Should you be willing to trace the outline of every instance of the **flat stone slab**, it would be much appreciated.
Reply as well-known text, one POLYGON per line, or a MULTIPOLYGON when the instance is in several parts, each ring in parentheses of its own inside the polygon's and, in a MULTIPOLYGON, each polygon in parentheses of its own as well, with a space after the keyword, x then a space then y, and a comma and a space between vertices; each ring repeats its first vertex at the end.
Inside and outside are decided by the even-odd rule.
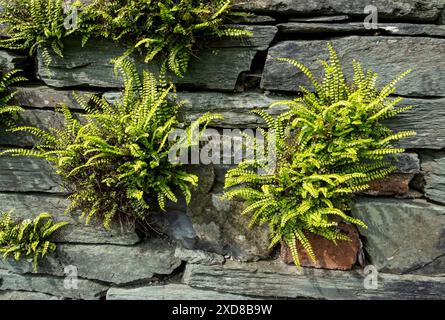
POLYGON ((267 95, 259 93, 255 93, 251 92, 247 93, 234 94, 215 92, 177 92, 178 100, 183 102, 184 104, 180 114, 182 119, 187 122, 196 120, 199 117, 209 111, 222 114, 224 119, 212 122, 212 126, 226 128, 255 128, 259 126, 264 126, 264 122, 256 115, 252 113, 253 109, 261 109, 266 110, 272 114, 278 114, 285 108, 277 107, 269 109, 270 105, 278 100, 291 99, 288 97, 273 95, 267 95))
POLYGON ((62 298, 57 297, 47 294, 37 292, 19 291, 0 291, 0 300, 10 300, 14 301, 19 300, 59 300, 62 298))
POLYGON ((292 22, 308 22, 312 23, 327 22, 331 22, 346 21, 350 19, 351 18, 347 15, 336 15, 332 16, 320 16, 312 17, 290 18, 289 21, 292 22))
POLYGON ((59 244, 55 252, 50 255, 39 263, 36 273, 32 268, 32 264, 25 260, 20 260, 18 263, 13 260, 0 261, 0 269, 6 270, 26 276, 29 275, 47 275, 64 277, 66 266, 77 267, 77 276, 83 279, 96 280, 106 283, 121 285, 128 284, 132 284, 138 281, 142 281, 149 280, 156 276, 170 275, 183 262, 175 256, 175 249, 173 245, 168 244, 166 239, 151 239, 138 245, 133 246, 111 245, 103 244, 99 245, 85 244, 59 244))
POLYGON ((151 239, 136 246, 96 245, 59 245, 57 249, 57 256, 63 265, 73 265, 77 267, 79 276, 88 279, 100 280, 106 282, 117 284, 124 284, 149 279, 157 275, 169 275, 181 264, 181 260, 175 257, 175 248, 167 243, 165 239, 151 239))
POLYGON ((439 203, 445 204, 445 152, 439 152, 435 153, 427 152, 421 154, 422 164, 421 164, 424 183, 423 190, 427 198, 439 203))
POLYGON ((34 275, 23 275, 15 274, 10 271, 0 269, 0 290, 4 291, 6 290, 21 291, 36 292, 61 297, 76 299, 97 300, 104 296, 109 287, 105 285, 89 280, 78 278, 77 281, 77 288, 70 286, 72 282, 68 283, 65 281, 66 277, 58 277, 34 275))
POLYGON ((224 264, 225 260, 223 256, 211 252, 207 252, 202 250, 192 250, 186 249, 181 246, 177 246, 175 250, 175 257, 179 259, 188 263, 196 264, 213 265, 224 264))
MULTIPOLYGON (((362 62, 364 69, 371 68, 380 75, 377 85, 386 84, 399 74, 415 66, 414 72, 405 78, 399 84, 396 93, 401 95, 418 97, 431 96, 443 96, 445 91, 445 61, 441 58, 445 53, 445 39, 418 37, 373 37, 351 36, 331 40, 343 64, 347 79, 351 79, 352 71, 352 58, 362 62)), ((322 77, 322 66, 318 63, 319 59, 328 59, 327 40, 299 40, 281 42, 270 48, 263 75, 261 87, 266 90, 297 91, 300 85, 311 87, 310 83, 300 71, 288 63, 274 60, 276 58, 290 58, 298 60, 312 70, 317 77, 322 77)))
POLYGON ((389 0, 377 0, 370 3, 365 0, 309 0, 305 1, 285 0, 234 0, 234 7, 237 9, 261 13, 287 15, 287 16, 316 14, 317 15, 337 15, 345 14, 353 16, 366 16, 364 10, 367 5, 372 4, 377 7, 379 17, 398 20, 399 19, 419 21, 434 21, 439 18, 444 5, 443 0, 432 0, 430 1, 416 0, 405 1, 401 2, 389 0))
POLYGON ((373 34, 377 32, 388 35, 407 36, 422 36, 445 37, 445 25, 423 24, 391 23, 378 23, 375 29, 366 29, 364 22, 342 23, 331 23, 311 22, 312 23, 297 22, 279 23, 277 26, 280 32, 286 34, 317 34, 319 35, 325 33, 330 34, 373 34))
MULTIPOLYGON (((40 108, 43 109, 49 108, 53 110, 61 104, 67 104, 71 110, 82 110, 73 97, 72 91, 68 90, 60 90, 42 85, 33 85, 31 86, 22 86, 14 87, 13 90, 18 91, 14 99, 15 103, 24 107, 40 108)), ((78 94, 83 95, 97 93, 96 91, 75 90, 78 94)))
MULTIPOLYGON (((53 127, 60 128, 63 123, 63 116, 59 113, 57 113, 51 110, 43 110, 34 109, 30 110, 27 110, 23 112, 20 112, 20 118, 17 122, 17 126, 34 126, 42 129, 46 129, 53 127)), ((36 138, 29 134, 24 132, 20 132, 16 133, 8 132, 4 126, 0 126, 0 146, 9 146, 32 147, 36 142, 36 138)))
POLYGON ((404 113, 398 115, 397 118, 392 119, 387 123, 394 131, 410 130, 414 130, 417 134, 414 136, 403 139, 396 144, 399 146, 405 148, 434 149, 440 149, 445 148, 445 123, 443 120, 445 116, 445 98, 439 99, 406 99, 401 102, 399 106, 409 105, 414 107, 414 108, 404 113))
POLYGON ((64 192, 60 178, 49 164, 45 160, 28 157, 8 157, 2 156, 0 159, 0 192, 32 192, 55 193, 62 193, 64 192))
POLYGON ((195 289, 183 284, 167 284, 169 285, 157 286, 148 286, 130 289, 120 288, 110 288, 107 293, 106 299, 109 300, 252 300, 252 298, 235 294, 221 293, 213 291, 195 289))
POLYGON ((24 219, 33 218, 39 214, 45 212, 51 213, 56 221, 69 221, 70 224, 61 229, 55 234, 54 241, 62 243, 66 242, 100 244, 109 244, 132 245, 138 243, 140 240, 135 231, 134 225, 122 226, 114 225, 110 231, 104 229, 99 221, 94 221, 89 225, 85 225, 84 220, 79 220, 80 212, 75 212, 69 215, 64 214, 66 208, 68 207, 69 203, 65 196, 60 196, 39 194, 0 193, 1 210, 7 212, 13 209, 13 215, 20 219, 24 219))
MULTIPOLYGON (((245 71, 249 71, 253 60, 258 51, 267 50, 277 31, 276 26, 240 26, 254 33, 253 37, 239 40, 226 39, 210 42, 206 44, 207 49, 201 51, 198 58, 192 58, 189 70, 184 78, 173 77, 174 83, 185 86, 231 91, 235 89, 236 83, 240 74, 245 71)), ((90 40, 82 49, 79 39, 67 39, 65 43, 65 55, 63 59, 53 55, 50 66, 46 67, 39 52, 38 57, 38 65, 37 76, 48 85, 55 87, 87 86, 94 87, 119 88, 123 85, 122 79, 115 76, 110 60, 122 55, 126 49, 110 41, 104 40, 90 40)), ((140 62, 138 67, 155 73, 159 73, 159 65, 152 63, 148 64, 140 62)))
POLYGON ((222 266, 187 265, 183 279, 184 283, 198 289, 209 290, 267 298, 304 298, 329 299, 443 299, 445 295, 445 279, 441 277, 429 277, 414 275, 396 275, 379 273, 375 289, 366 289, 364 284, 365 276, 361 271, 338 271, 304 268, 300 270, 296 267, 273 261, 264 261, 253 263, 241 263, 230 261, 222 266))
MULTIPOLYGON (((280 95, 249 92, 236 94, 230 93, 196 91, 198 92, 180 91, 177 99, 185 103, 180 113, 180 118, 184 121, 192 121, 207 112, 215 112, 223 115, 224 119, 213 122, 211 126, 222 128, 255 128, 259 126, 264 126, 264 122, 257 116, 251 112, 255 108, 263 109, 274 115, 287 109, 283 106, 278 106, 272 109, 268 109, 271 103, 280 100, 292 99, 294 95, 280 95)), ((400 115, 389 122, 390 127, 396 130, 415 130, 418 135, 401 140, 399 145, 406 148, 427 149, 438 149, 445 148, 445 124, 442 120, 445 116, 445 98, 437 99, 415 99, 409 98, 402 101, 399 106, 412 105, 413 109, 400 115)), ((37 108, 21 113, 20 125, 34 125, 41 128, 46 129, 52 126, 60 127, 63 121, 60 115, 50 110, 39 110, 45 102, 39 101, 37 95, 28 91, 29 96, 35 96, 35 103, 31 107, 37 108)), ((31 146, 36 142, 30 135, 5 132, 4 128, 0 128, 0 145, 31 146)), ((122 95, 113 91, 103 94, 112 103, 122 95)), ((71 91, 60 91, 44 87, 48 92, 52 91, 69 99, 71 91)), ((76 111, 78 107, 74 102, 68 105, 76 111)))
POLYGON ((26 70, 27 69, 31 66, 30 59, 27 55, 19 54, 15 52, 0 50, 0 66, 5 69, 2 71, 10 71, 16 69, 26 70))
POLYGON ((365 248, 373 265, 380 271, 404 274, 413 272, 431 275, 445 275, 445 264, 439 263, 441 257, 445 256, 445 207, 430 203, 420 199, 403 201, 389 198, 358 198, 353 207, 353 215, 368 224, 368 229, 361 228, 360 232, 364 239, 365 248))

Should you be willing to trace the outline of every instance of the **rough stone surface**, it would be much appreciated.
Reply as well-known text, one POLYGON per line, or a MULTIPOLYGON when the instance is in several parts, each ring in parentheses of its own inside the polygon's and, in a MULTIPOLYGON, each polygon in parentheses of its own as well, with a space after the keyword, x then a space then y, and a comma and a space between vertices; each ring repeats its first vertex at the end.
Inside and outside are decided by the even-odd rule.
MULTIPOLYGON (((13 88, 17 93, 15 96, 15 103, 22 106, 37 108, 53 108, 57 107, 59 103, 67 104, 70 108, 74 110, 76 109, 80 110, 82 109, 76 102, 72 95, 72 91, 66 90, 59 90, 45 86, 38 85, 36 86, 22 86, 13 88)), ((98 92, 88 91, 81 91, 75 90, 79 95, 83 95, 92 94, 98 92)))
MULTIPOLYGON (((300 261, 302 267, 312 267, 324 269, 339 270, 351 270, 357 261, 357 257, 360 247, 360 242, 359 235, 356 228, 354 226, 346 224, 341 224, 340 228, 352 241, 338 241, 337 245, 330 241, 322 237, 312 234, 308 234, 307 237, 312 246, 316 259, 316 263, 313 262, 299 241, 296 243, 300 261)), ((290 264, 295 264, 289 247, 284 241, 281 245, 280 257, 283 262, 290 264)))
MULTIPOLYGON (((51 127, 55 127, 60 128, 63 124, 63 118, 60 114, 53 111, 47 110, 27 110, 20 113, 20 118, 16 125, 21 126, 27 126, 31 125, 43 129, 47 129, 51 127)), ((0 125, 0 145, 9 146, 31 147, 35 144, 36 140, 33 136, 27 133, 22 132, 14 133, 8 132, 5 127, 0 125)))
POLYGON ((31 275, 20 275, 12 273, 12 272, 0 269, 0 290, 7 290, 37 292, 43 293, 59 297, 78 299, 96 300, 104 296, 109 287, 99 283, 79 278, 77 284, 77 289, 66 289, 64 285, 65 277, 55 277, 31 275))
MULTIPOLYGON (((239 75, 245 71, 249 71, 253 60, 258 51, 266 50, 278 29, 273 26, 246 26, 243 28, 254 31, 254 37, 246 39, 218 41, 208 44, 209 49, 203 50, 196 59, 191 62, 187 75, 183 78, 173 78, 174 82, 179 85, 233 91, 239 75)), ((38 77, 51 86, 58 87, 81 86, 106 87, 121 87, 123 83, 121 78, 116 78, 109 60, 124 53, 125 49, 105 40, 92 40, 82 48, 77 39, 68 39, 65 44, 65 55, 63 59, 53 57, 51 65, 47 68, 42 60, 41 54, 38 55, 38 77)), ((139 67, 157 73, 159 65, 139 63, 139 67)))
POLYGON ((0 291, 0 300, 14 300, 12 301, 21 300, 61 300, 59 299, 61 298, 50 295, 42 293, 37 292, 19 291, 0 291))
POLYGON ((370 34, 376 34, 406 36, 422 36, 445 37, 445 26, 441 25, 427 24, 428 25, 420 24, 392 23, 393 24, 383 23, 379 23, 376 29, 366 29, 363 22, 345 23, 318 23, 290 22, 276 25, 281 33, 288 34, 370 34))
POLYGON ((396 166, 394 173, 406 173, 404 174, 411 173, 419 173, 420 171, 420 163, 419 156, 415 153, 411 153, 408 152, 399 154, 387 156, 387 160, 390 161, 391 165, 396 166))
POLYGON ((445 204, 445 152, 439 152, 437 153, 429 153, 421 154, 422 164, 422 173, 424 181, 423 191, 424 191, 426 197, 436 202, 440 203, 445 204))
MULTIPOLYGON (((356 59, 362 63, 365 69, 371 68, 380 75, 378 84, 386 83, 390 81, 397 75, 415 66, 416 72, 406 77, 398 86, 396 93, 401 95, 418 97, 427 96, 443 96, 445 91, 445 63, 442 58, 445 52, 445 39, 440 39, 421 37, 416 38, 408 37, 369 37, 352 36, 331 40, 343 63, 348 78, 352 72, 352 59, 356 59)), ((322 66, 317 61, 321 58, 326 60, 328 53, 325 40, 302 40, 298 41, 283 41, 272 47, 269 51, 262 81, 262 88, 269 90, 278 90, 293 91, 297 90, 299 85, 305 85, 311 88, 310 83, 300 71, 288 63, 274 60, 281 57, 296 59, 314 71, 315 75, 321 76, 322 66)))
MULTIPOLYGON (((287 99, 292 97, 279 95, 265 95, 258 93, 247 93, 237 94, 201 92, 179 92, 178 98, 184 101, 185 105, 180 115, 183 120, 193 120, 208 111, 214 111, 220 113, 224 116, 223 120, 214 122, 213 126, 225 128, 254 128, 265 125, 260 118, 250 112, 254 107, 265 109, 272 103, 278 100, 287 99)), ((401 140, 400 146, 406 148, 421 148, 438 149, 445 148, 445 123, 441 120, 445 115, 445 99, 405 99, 399 105, 413 105, 413 109, 400 115, 389 122, 390 127, 396 130, 415 130, 418 135, 401 140)), ((34 125, 44 129, 53 126, 60 127, 62 123, 61 115, 49 110, 29 110, 21 114, 20 125, 34 125)), ((31 146, 36 142, 31 136, 25 134, 5 132, 0 126, 0 145, 31 146)), ((120 94, 116 92, 108 92, 104 96, 112 102, 116 100, 120 94)), ((282 106, 273 108, 270 112, 275 115, 286 108, 282 106)))
MULTIPOLYGON (((217 112, 223 115, 225 119, 216 121, 211 125, 226 128, 254 128, 265 125, 259 117, 251 113, 252 108, 267 109, 270 104, 278 100, 289 99, 289 96, 275 95, 265 95, 257 93, 247 93, 237 94, 198 92, 180 92, 177 97, 185 103, 181 116, 184 120, 192 121, 206 112, 211 111, 217 112)), ((445 124, 442 120, 445 116, 445 99, 415 99, 409 98, 400 102, 400 106, 411 105, 413 109, 401 114, 387 123, 394 131, 409 130, 415 130, 417 135, 403 139, 399 144, 400 147, 409 148, 421 148, 438 149, 445 148, 445 124)), ((397 173, 417 173, 419 169, 418 159, 414 155, 403 158, 397 157, 397 166, 401 168, 397 173)), ((286 106, 278 106, 269 111, 272 115, 286 110, 286 106)))
POLYGON ((445 122, 442 120, 445 116, 445 99, 406 99, 401 102, 400 106, 408 105, 413 106, 413 109, 398 115, 396 119, 392 119, 387 123, 394 131, 409 130, 413 130, 417 132, 416 136, 409 137, 402 140, 397 144, 404 148, 435 149, 440 149, 445 148, 445 122))
POLYGON ((202 184, 193 193, 192 201, 188 207, 182 202, 169 206, 166 213, 157 214, 153 215, 153 224, 162 232, 167 234, 188 249, 208 251, 223 255, 229 255, 238 260, 249 261, 267 257, 270 254, 267 226, 248 228, 249 218, 240 214, 242 210, 242 203, 221 200, 222 193, 214 193, 210 191, 214 184, 215 178, 212 166, 199 167, 197 174, 202 184))
POLYGON ((231 17, 231 22, 239 24, 273 24, 277 20, 269 16, 263 15, 255 15, 253 16, 242 16, 236 17, 235 15, 232 19, 231 17))
MULTIPOLYGON (((180 92, 177 99, 185 103, 181 112, 181 119, 188 121, 193 121, 206 112, 212 111, 223 115, 224 119, 212 122, 212 126, 232 128, 255 128, 265 124, 260 118, 251 112, 254 108, 263 109, 267 109, 270 105, 278 100, 287 99, 283 96, 269 95, 258 93, 247 93, 235 94, 221 93, 199 92, 180 92)), ((270 113, 276 114, 284 109, 276 106, 270 113)))
POLYGON ((8 191, 13 192, 34 192, 57 193, 62 193, 63 191, 60 180, 51 167, 46 161, 34 158, 22 157, 0 157, 0 192, 8 191))
MULTIPOLYGON (((6 270, 26 276, 32 274, 57 276, 62 277, 65 275, 65 266, 76 266, 78 276, 84 279, 95 280, 120 285, 127 284, 131 284, 137 281, 149 280, 156 276, 170 275, 181 263, 181 260, 175 256, 175 249, 167 243, 165 239, 151 239, 136 246, 106 245, 107 244, 96 245, 74 244, 59 244, 55 253, 41 261, 36 272, 33 271, 32 266, 28 261, 22 260, 16 262, 12 260, 2 260, 0 263, 0 269, 6 270)), ((9 287, 5 289, 19 289, 9 287)))
POLYGON ((435 264, 445 254, 445 208, 422 200, 410 200, 402 201, 394 199, 376 198, 378 199, 359 198, 353 208, 353 215, 368 224, 368 229, 360 231, 365 238, 365 249, 371 259, 371 263, 381 271, 395 273, 409 273, 415 271, 419 273, 433 275, 445 274, 444 264, 435 264))
POLYGON ((331 22, 346 21, 350 19, 350 17, 346 15, 337 15, 335 16, 321 16, 311 17, 303 18, 305 17, 299 18, 290 18, 289 21, 292 22, 309 22, 313 23, 324 22, 331 22))
POLYGON ((32 218, 43 212, 51 213, 56 221, 69 221, 70 224, 59 230, 55 236, 54 241, 59 242, 89 243, 96 244, 100 243, 107 244, 112 244, 131 245, 140 241, 134 229, 134 226, 126 226, 116 225, 109 231, 104 229, 100 222, 93 222, 89 225, 85 225, 84 220, 79 219, 80 213, 76 212, 66 216, 64 212, 70 203, 65 197, 53 196, 41 194, 26 194, 0 193, 1 210, 8 212, 13 209, 13 215, 20 219, 32 218))
POLYGON ((243 209, 242 203, 233 201, 229 202, 221 199, 222 193, 216 194, 211 193, 207 194, 195 194, 190 205, 187 209, 187 214, 190 218, 198 238, 208 243, 209 248, 220 254, 228 254, 237 259, 244 261, 255 260, 269 256, 267 227, 255 227, 251 230, 248 226, 249 218, 240 214, 243 209))
POLYGON ((10 71, 15 69, 19 69, 23 70, 30 66, 28 56, 7 51, 1 50, 0 51, 0 66, 5 69, 3 70, 10 71))
POLYGON ((196 289, 182 284, 170 284, 162 286, 149 286, 130 289, 118 288, 111 288, 107 293, 106 299, 109 300, 251 300, 251 298, 244 296, 234 294, 220 293, 213 291, 196 289))
POLYGON ((237 294, 253 295, 258 297, 271 298, 279 297, 284 298, 348 299, 443 299, 445 295, 445 279, 441 277, 428 277, 416 275, 395 275, 379 273, 377 289, 364 289, 364 282, 365 275, 358 271, 339 271, 304 268, 300 271, 296 267, 273 261, 264 261, 253 263, 239 263, 230 261, 222 266, 187 265, 183 279, 184 283, 195 288, 237 294))
POLYGON ((212 265, 219 264, 224 264, 225 260, 223 256, 213 253, 200 250, 192 250, 186 249, 181 246, 178 246, 175 251, 175 257, 183 261, 194 264, 212 265))
MULTIPOLYGON (((270 13, 286 15, 304 15, 315 14, 322 15, 327 14, 331 15, 340 14, 347 14, 353 16, 365 16, 369 14, 364 13, 364 8, 371 3, 365 0, 309 0, 305 1, 285 0, 234 0, 234 8, 261 13, 270 13)), ((383 18, 413 20, 434 21, 439 17, 444 4, 443 0, 433 0, 429 1, 423 0, 393 1, 391 0, 374 0, 372 4, 378 8, 379 17, 383 18)))
POLYGON ((407 194, 410 190, 409 185, 415 174, 391 174, 382 179, 369 182, 370 188, 360 193, 375 196, 381 196, 402 195, 407 194))
POLYGON ((135 246, 95 245, 59 245, 57 249, 57 255, 63 265, 73 265, 78 267, 78 275, 83 278, 98 280, 119 284, 124 284, 149 279, 157 275, 169 275, 180 265, 181 260, 175 257, 175 249, 167 243, 165 239, 151 239, 139 245, 135 246))
MULTIPOLYGON (((220 113, 224 118, 220 120, 216 120, 211 123, 212 127, 227 128, 254 128, 265 125, 261 118, 251 112, 254 109, 263 109, 274 115, 278 114, 282 111, 288 109, 285 107, 276 107, 272 109, 268 109, 271 104, 279 100, 291 99, 292 98, 280 95, 268 95, 256 92, 237 93, 239 94, 219 92, 210 92, 200 91, 202 92, 181 91, 176 94, 176 97, 171 96, 169 100, 179 103, 184 103, 179 113, 180 120, 187 122, 193 121, 208 112, 220 113)), ((109 103, 115 103, 122 97, 122 93, 118 92, 107 92, 102 95, 109 103)))

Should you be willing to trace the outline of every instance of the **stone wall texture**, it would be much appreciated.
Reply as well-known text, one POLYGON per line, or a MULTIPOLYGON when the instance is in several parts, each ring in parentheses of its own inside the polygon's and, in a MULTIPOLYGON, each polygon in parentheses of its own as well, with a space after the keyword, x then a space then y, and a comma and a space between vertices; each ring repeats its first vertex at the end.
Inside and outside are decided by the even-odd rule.
MULTIPOLYGON (((183 78, 175 78, 179 99, 185 102, 180 118, 188 122, 209 111, 221 113, 225 118, 213 124, 214 129, 255 128, 264 124, 250 111, 255 108, 267 109, 273 101, 298 95, 299 86, 309 85, 301 72, 274 58, 285 57, 299 60, 320 74, 319 57, 326 57, 326 43, 332 41, 349 75, 353 58, 357 59, 380 74, 379 83, 387 82, 406 69, 413 68, 414 72, 401 82, 396 93, 406 98, 403 103, 415 107, 388 124, 396 130, 416 130, 418 134, 400 143, 408 152, 393 159, 397 167, 395 174, 357 197, 352 214, 369 224, 368 230, 359 229, 363 249, 360 254, 378 273, 378 287, 366 290, 364 283, 367 273, 359 265, 348 271, 334 271, 305 268, 301 270, 278 261, 277 254, 268 249, 268 226, 249 229, 247 217, 241 216, 242 204, 220 200, 224 174, 230 166, 225 164, 193 167, 202 179, 189 208, 182 203, 169 206, 167 213, 153 213, 150 222, 159 235, 149 239, 142 238, 136 227, 117 225, 110 232, 93 223, 87 226, 78 219, 79 212, 67 217, 63 213, 69 202, 60 180, 49 164, 33 159, 0 157, 0 210, 12 211, 20 218, 31 218, 42 212, 51 212, 57 220, 69 220, 72 224, 57 235, 58 250, 34 271, 28 262, 0 261, 0 299, 247 299, 270 298, 367 299, 445 299, 445 19, 445 0, 377 0, 372 2, 378 10, 380 22, 375 29, 366 29, 363 23, 367 1, 361 0, 234 0, 236 10, 256 13, 256 17, 240 18, 236 23, 254 33, 251 39, 212 41, 193 59, 189 73, 183 78), (67 266, 77 266, 78 288, 66 287, 67 266)), ((19 122, 46 128, 60 124, 61 117, 53 111, 57 103, 66 103, 75 112, 81 114, 81 109, 73 100, 71 92, 98 93, 111 101, 119 97, 123 81, 114 75, 110 59, 122 54, 125 49, 110 41, 92 40, 82 49, 78 39, 70 38, 65 41, 65 59, 54 57, 50 65, 45 67, 40 53, 35 60, 19 53, 0 50, 0 63, 5 69, 21 68, 32 80, 17 87, 16 102, 25 107, 19 122)), ((0 127, 0 148, 13 146, 32 147, 34 142, 29 136, 8 133, 0 127)), ((140 62, 137 67, 156 72, 160 66, 140 62)))

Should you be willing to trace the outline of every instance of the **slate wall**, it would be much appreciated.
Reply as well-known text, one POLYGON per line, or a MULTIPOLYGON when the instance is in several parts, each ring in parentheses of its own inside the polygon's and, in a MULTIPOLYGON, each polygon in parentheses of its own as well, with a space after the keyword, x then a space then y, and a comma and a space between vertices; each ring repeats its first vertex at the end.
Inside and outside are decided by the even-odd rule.
MULTIPOLYGON (((186 102, 181 117, 185 120, 193 119, 207 111, 223 113, 225 119, 214 124, 214 128, 253 128, 263 124, 249 111, 255 107, 266 108, 275 100, 296 94, 299 86, 308 84, 302 74, 286 64, 275 61, 275 57, 289 57, 297 59, 319 72, 318 57, 326 57, 326 43, 331 40, 348 70, 351 59, 356 58, 379 73, 381 82, 386 82, 402 71, 412 67, 415 71, 399 85, 397 93, 407 98, 403 103, 416 106, 389 124, 395 129, 417 130, 418 135, 402 142, 409 154, 397 157, 398 174, 407 188, 391 187, 384 192, 378 188, 358 197, 353 212, 369 225, 369 230, 361 231, 367 260, 379 270, 379 287, 367 291, 362 284, 365 276, 360 267, 350 271, 302 270, 280 263, 267 248, 267 227, 248 229, 248 219, 239 215, 241 203, 220 201, 226 164, 195 167, 202 180, 189 208, 179 204, 170 208, 167 214, 153 213, 151 223, 163 236, 143 240, 133 226, 115 226, 110 233, 97 226, 86 226, 74 216, 66 217, 63 212, 68 203, 59 179, 47 163, 33 159, 0 157, 0 208, 6 211, 14 208, 16 214, 26 219, 48 210, 59 220, 70 220, 72 225, 59 234, 57 252, 34 273, 27 262, 0 261, 0 299, 157 299, 180 298, 246 299, 278 297, 345 298, 445 298, 445 0, 371 1, 379 10, 379 29, 365 30, 363 8, 370 3, 363 0, 322 0, 318 1, 268 0, 236 0, 236 9, 257 13, 256 17, 234 21, 255 33, 252 39, 240 41, 211 41, 193 62, 186 78, 174 79, 179 89, 179 97, 186 102), (69 286, 66 276, 73 275, 67 266, 76 266, 79 281, 76 289, 69 286)), ((47 69, 39 55, 35 60, 21 54, 0 50, 0 63, 9 68, 23 68, 31 79, 30 83, 18 87, 17 102, 26 108, 19 122, 45 128, 60 123, 60 118, 53 110, 57 102, 65 102, 76 112, 81 111, 71 96, 72 90, 105 94, 108 99, 116 99, 123 82, 114 77, 109 60, 123 53, 123 48, 109 41, 94 40, 81 49, 77 39, 67 39, 64 60, 56 57, 47 69)), ((25 135, 7 133, 0 127, 0 147, 32 146, 34 141, 25 135)), ((156 71, 158 66, 141 64, 140 68, 156 71)))

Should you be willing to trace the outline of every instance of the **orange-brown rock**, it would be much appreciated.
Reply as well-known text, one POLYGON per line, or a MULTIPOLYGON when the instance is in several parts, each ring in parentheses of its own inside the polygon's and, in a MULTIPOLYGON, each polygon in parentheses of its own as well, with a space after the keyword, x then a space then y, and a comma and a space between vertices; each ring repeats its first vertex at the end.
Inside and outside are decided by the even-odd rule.
POLYGON ((382 179, 373 181, 369 183, 370 188, 360 193, 374 196, 380 196, 401 195, 409 193, 409 184, 413 178, 415 174, 409 174, 400 173, 396 174, 391 174, 386 177, 382 179))
MULTIPOLYGON (((320 236, 312 234, 307 234, 307 237, 312 246, 317 259, 316 264, 311 260, 306 251, 298 241, 297 244, 297 248, 302 268, 303 267, 312 267, 324 269, 343 270, 350 270, 355 265, 360 247, 360 241, 358 232, 355 226, 343 223, 340 223, 340 228, 344 233, 350 237, 351 241, 337 241, 337 245, 330 241, 320 236)), ((283 262, 290 264, 294 264, 290 249, 287 244, 283 243, 282 242, 281 247, 280 257, 283 262)))

